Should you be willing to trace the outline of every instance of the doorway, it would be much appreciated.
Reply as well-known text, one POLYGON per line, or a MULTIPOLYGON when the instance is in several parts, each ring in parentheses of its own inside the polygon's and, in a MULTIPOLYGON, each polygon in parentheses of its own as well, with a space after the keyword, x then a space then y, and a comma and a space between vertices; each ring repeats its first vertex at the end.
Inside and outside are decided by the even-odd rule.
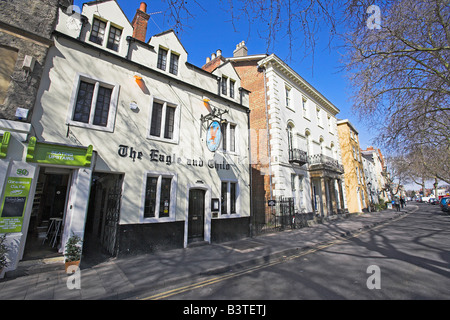
POLYGON ((120 219, 121 198, 122 194, 123 174, 93 172, 92 181, 85 231, 83 249, 83 264, 97 263, 107 259, 117 254, 117 230, 120 219))
POLYGON ((28 230, 26 243, 24 251, 23 260, 34 260, 61 256, 60 250, 61 244, 61 240, 64 228, 64 221, 69 190, 69 185, 71 177, 71 172, 69 169, 49 168, 41 168, 37 182, 31 215, 28 230))
POLYGON ((199 189, 189 189, 189 197, 188 220, 188 243, 190 243, 204 240, 204 231, 205 209, 205 190, 199 189))

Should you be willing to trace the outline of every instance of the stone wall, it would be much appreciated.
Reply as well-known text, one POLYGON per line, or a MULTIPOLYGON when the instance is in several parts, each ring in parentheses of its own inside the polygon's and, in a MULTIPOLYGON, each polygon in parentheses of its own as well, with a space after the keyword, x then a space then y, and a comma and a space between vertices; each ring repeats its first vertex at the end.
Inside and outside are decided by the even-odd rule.
MULTIPOLYGON (((0 46, 11 50, 11 52, 15 51, 17 58, 12 74, 7 74, 4 72, 0 75, 5 84, 0 90, 4 91, 2 97, 4 97, 0 103, 0 119, 13 120, 20 120, 26 122, 30 122, 31 116, 41 78, 46 56, 49 48, 52 44, 51 38, 57 19, 59 5, 69 5, 73 1, 61 0, 7 0, 5 1, 0 1, 0 46), (33 57, 35 61, 33 71, 27 71, 22 68, 24 60, 26 56, 33 57), (17 119, 15 114, 18 107, 30 110, 26 119, 17 119)), ((0 61, 0 70, 2 66, 3 61, 0 61)))

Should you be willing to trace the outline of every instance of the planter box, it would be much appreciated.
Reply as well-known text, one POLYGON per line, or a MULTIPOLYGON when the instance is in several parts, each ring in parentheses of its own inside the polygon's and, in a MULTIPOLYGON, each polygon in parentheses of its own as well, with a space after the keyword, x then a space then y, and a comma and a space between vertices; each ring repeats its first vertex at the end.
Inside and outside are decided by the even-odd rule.
POLYGON ((76 269, 71 268, 73 271, 71 273, 76 273, 74 272, 78 269, 80 262, 81 261, 72 261, 70 262, 65 262, 65 271, 67 274, 71 274, 68 272, 68 270, 70 266, 75 266, 78 268, 76 269))

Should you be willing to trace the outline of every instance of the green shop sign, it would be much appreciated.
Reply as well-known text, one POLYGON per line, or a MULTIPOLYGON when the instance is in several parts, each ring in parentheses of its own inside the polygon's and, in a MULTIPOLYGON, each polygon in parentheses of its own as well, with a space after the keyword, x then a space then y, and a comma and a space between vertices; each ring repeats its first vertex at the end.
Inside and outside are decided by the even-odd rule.
POLYGON ((0 233, 9 233, 20 232, 22 228, 24 215, 32 180, 31 178, 15 177, 8 177, 5 187, 5 191, 1 206, 0 215, 0 233))
POLYGON ((5 132, 0 138, 0 158, 5 158, 8 150, 11 135, 10 132, 5 132))
POLYGON ((28 146, 26 161, 45 164, 64 165, 69 166, 90 167, 93 151, 93 147, 91 144, 88 148, 50 144, 37 142, 35 137, 31 137, 28 146))

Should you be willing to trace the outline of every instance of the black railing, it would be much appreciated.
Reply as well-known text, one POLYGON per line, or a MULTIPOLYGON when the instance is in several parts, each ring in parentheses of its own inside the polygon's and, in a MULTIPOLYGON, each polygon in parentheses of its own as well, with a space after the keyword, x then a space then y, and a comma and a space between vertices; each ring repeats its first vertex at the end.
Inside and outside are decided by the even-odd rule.
POLYGON ((289 162, 292 163, 296 163, 300 165, 304 165, 304 164, 308 163, 308 159, 307 152, 304 151, 299 149, 293 148, 292 147, 289 151, 289 162))
POLYGON ((314 166, 319 166, 323 169, 329 169, 342 173, 344 172, 344 166, 340 164, 338 160, 331 158, 331 157, 320 154, 315 154, 317 155, 308 156, 308 162, 310 166, 310 170, 314 168, 314 166))

